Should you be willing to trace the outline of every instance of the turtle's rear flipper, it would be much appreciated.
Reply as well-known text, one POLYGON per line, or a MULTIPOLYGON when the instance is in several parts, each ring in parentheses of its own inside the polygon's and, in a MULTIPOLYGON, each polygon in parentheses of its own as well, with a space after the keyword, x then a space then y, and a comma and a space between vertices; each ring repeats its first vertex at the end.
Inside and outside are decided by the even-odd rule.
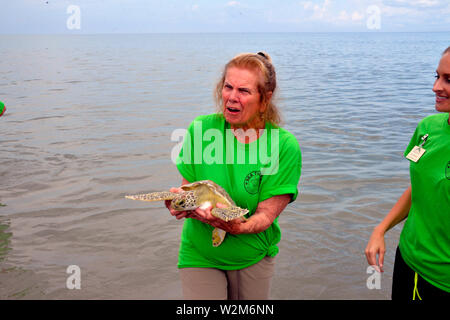
POLYGON ((146 194, 142 194, 125 196, 125 198, 133 200, 148 201, 157 201, 172 200, 176 197, 177 193, 167 192, 169 191, 166 191, 162 192, 155 192, 146 194))
POLYGON ((238 207, 218 208, 216 207, 211 210, 211 214, 216 217, 221 219, 227 222, 234 219, 241 217, 242 217, 249 212, 249 210, 238 207))
POLYGON ((214 247, 218 247, 223 241, 225 237, 226 233, 224 230, 218 228, 214 228, 214 229, 212 232, 212 244, 214 247))

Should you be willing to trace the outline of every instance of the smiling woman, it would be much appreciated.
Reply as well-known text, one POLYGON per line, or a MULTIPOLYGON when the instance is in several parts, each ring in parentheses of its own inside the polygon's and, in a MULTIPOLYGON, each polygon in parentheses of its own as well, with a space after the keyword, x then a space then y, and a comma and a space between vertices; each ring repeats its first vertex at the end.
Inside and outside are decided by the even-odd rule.
POLYGON ((450 46, 444 52, 438 65, 436 79, 433 89, 436 95, 435 109, 442 113, 429 116, 422 120, 417 127, 411 140, 404 153, 405 157, 410 160, 410 175, 411 185, 403 194, 382 222, 373 231, 365 252, 369 264, 374 266, 382 271, 385 250, 384 234, 403 220, 406 219, 400 238, 395 260, 392 289, 392 299, 399 300, 425 300, 432 301, 438 299, 448 300, 450 296, 450 244, 449 240, 450 228, 450 182, 448 170, 450 161, 450 46))
POLYGON ((444 51, 443 55, 436 71, 436 80, 434 84, 433 89, 436 95, 436 110, 442 112, 450 112, 450 47, 444 51))

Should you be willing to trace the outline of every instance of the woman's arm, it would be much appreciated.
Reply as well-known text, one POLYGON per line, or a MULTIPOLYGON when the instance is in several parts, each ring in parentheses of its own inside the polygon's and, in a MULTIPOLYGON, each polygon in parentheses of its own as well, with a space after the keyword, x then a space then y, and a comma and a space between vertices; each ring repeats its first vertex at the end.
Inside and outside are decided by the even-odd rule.
POLYGON ((402 195, 385 218, 384 218, 380 224, 375 227, 365 250, 365 254, 369 265, 379 267, 379 271, 383 272, 384 255, 386 250, 385 245, 384 236, 386 232, 405 219, 408 215, 411 205, 411 185, 402 195), (376 258, 378 254, 378 264, 376 258))
POLYGON ((267 229, 281 213, 286 207, 289 203, 291 199, 291 194, 285 194, 283 195, 278 195, 265 200, 259 203, 257 208, 255 212, 245 223, 241 224, 239 229, 237 233, 258 233, 263 231, 267 229))
MULTIPOLYGON (((240 218, 227 222, 215 217, 211 215, 212 206, 203 210, 199 208, 195 210, 195 215, 190 216, 203 222, 219 228, 231 234, 256 233, 266 230, 281 213, 289 203, 291 199, 291 194, 285 194, 272 197, 259 203, 255 213, 248 219, 244 221, 240 218)), ((216 206, 225 208, 227 206, 220 204, 216 206)))

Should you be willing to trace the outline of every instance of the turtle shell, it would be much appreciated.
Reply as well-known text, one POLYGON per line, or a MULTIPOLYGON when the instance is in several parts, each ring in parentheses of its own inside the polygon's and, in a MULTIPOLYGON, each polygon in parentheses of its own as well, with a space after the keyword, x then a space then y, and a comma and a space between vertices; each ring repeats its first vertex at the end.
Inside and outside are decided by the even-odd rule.
POLYGON ((215 207, 217 202, 225 204, 229 206, 235 206, 234 202, 225 190, 220 186, 210 180, 202 180, 187 184, 180 187, 185 191, 194 191, 197 199, 197 205, 200 207, 205 204, 209 204, 215 207))

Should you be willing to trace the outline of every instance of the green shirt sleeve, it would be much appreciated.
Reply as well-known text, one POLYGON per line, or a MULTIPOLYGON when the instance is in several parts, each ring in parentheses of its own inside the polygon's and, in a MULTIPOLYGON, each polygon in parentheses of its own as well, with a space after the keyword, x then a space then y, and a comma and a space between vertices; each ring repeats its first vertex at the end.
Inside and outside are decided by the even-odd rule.
POLYGON ((277 195, 288 194, 292 194, 291 203, 298 197, 298 184, 300 179, 302 163, 300 147, 296 138, 289 133, 285 132, 282 140, 280 136, 280 145, 279 154, 278 169, 275 174, 266 174, 262 176, 261 187, 259 202, 260 202, 277 195))

